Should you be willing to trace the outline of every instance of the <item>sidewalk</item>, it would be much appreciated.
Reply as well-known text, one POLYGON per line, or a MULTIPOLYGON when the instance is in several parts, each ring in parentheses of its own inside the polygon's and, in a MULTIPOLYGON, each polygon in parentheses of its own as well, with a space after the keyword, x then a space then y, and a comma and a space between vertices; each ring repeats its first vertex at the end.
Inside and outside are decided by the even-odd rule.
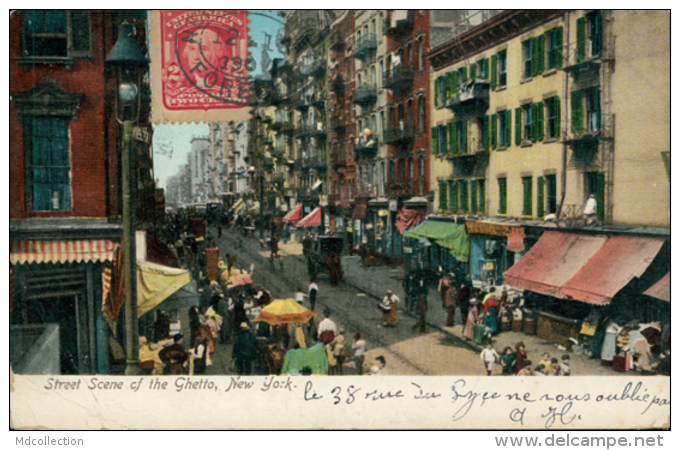
MULTIPOLYGON (((611 367, 602 366, 599 360, 558 349, 556 345, 535 335, 529 335, 519 332, 507 331, 495 336, 492 341, 495 349, 500 354, 507 345, 514 349, 517 342, 523 341, 529 358, 533 363, 533 368, 537 365, 543 353, 547 352, 553 357, 561 358, 562 354, 569 353, 573 375, 595 375, 599 376, 626 375, 626 373, 613 371, 611 367)), ((399 307, 402 314, 414 314, 407 311, 405 305, 405 293, 402 287, 402 282, 405 272, 403 267, 363 267, 360 256, 342 256, 342 262, 345 282, 350 285, 376 298, 382 298, 388 289, 392 290, 401 300, 399 307)), ((465 339, 463 335, 463 321, 460 315, 460 310, 456 312, 456 325, 452 327, 446 327, 447 312, 441 307, 441 300, 435 286, 431 286, 428 293, 428 299, 429 309, 427 319, 428 325, 432 328, 445 332, 467 347, 476 352, 481 352, 483 347, 465 339)))

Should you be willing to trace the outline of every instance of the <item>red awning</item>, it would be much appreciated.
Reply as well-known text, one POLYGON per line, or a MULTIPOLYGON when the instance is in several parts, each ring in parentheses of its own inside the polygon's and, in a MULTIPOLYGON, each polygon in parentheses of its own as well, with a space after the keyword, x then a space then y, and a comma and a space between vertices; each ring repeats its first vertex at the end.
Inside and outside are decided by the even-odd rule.
POLYGON ((10 242, 10 264, 27 263, 56 263, 102 261, 111 261, 117 244, 108 240, 19 240, 10 242))
POLYGON ((670 271, 664 277, 643 293, 646 295, 668 302, 670 302, 670 271))
POLYGON ((288 212, 282 219, 283 222, 290 222, 294 223, 300 221, 302 217, 303 214, 302 209, 302 204, 298 204, 295 208, 288 212))
POLYGON ((504 280, 507 284, 542 294, 560 298, 565 298, 562 288, 604 245, 607 240, 606 235, 585 235, 552 231, 546 231, 539 241, 514 265, 504 274, 504 280))
POLYGON ((664 239, 629 236, 612 236, 606 243, 588 262, 581 270, 564 285, 562 292, 565 296, 581 301, 596 304, 608 304, 616 294, 634 278, 642 276, 664 243, 664 239))
POLYGON ((415 227, 421 223, 426 215, 426 208, 416 208, 412 209, 408 208, 402 208, 397 215, 396 227, 399 231, 399 233, 403 235, 407 231, 415 227))
POLYGON ((321 208, 317 207, 310 213, 304 218, 296 224, 296 227, 311 227, 320 226, 322 222, 321 221, 322 212, 321 208))

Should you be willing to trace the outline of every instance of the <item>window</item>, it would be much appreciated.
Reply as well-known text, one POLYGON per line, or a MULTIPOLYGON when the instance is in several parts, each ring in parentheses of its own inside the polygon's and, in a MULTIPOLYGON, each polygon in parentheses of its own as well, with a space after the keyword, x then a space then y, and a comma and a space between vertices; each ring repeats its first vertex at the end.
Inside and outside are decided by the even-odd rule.
POLYGON ((523 78, 530 78, 533 76, 532 55, 533 57, 532 46, 532 39, 522 42, 523 51, 522 49, 523 56, 524 66, 523 78))
POLYGON ((440 146, 438 152, 439 150, 439 154, 444 155, 446 154, 448 147, 449 130, 447 126, 440 126, 439 129, 439 141, 440 146))
POLYGON ((595 133, 601 129, 601 114, 600 91, 599 87, 595 87, 584 90, 572 91, 571 96, 571 122, 572 132, 577 135, 584 132, 595 133))
POLYGON ((532 104, 529 104, 522 106, 522 119, 523 123, 522 136, 524 143, 530 143, 532 140, 532 108, 532 104))
POLYGON ((23 55, 28 58, 37 59, 41 58, 52 61, 67 60, 71 58, 81 58, 90 57, 92 53, 91 38, 90 12, 85 10, 66 11, 62 10, 30 10, 23 12, 23 28, 22 38, 23 42, 23 55))
POLYGON ((532 191, 532 177, 522 177, 523 191, 523 207, 522 214, 525 216, 533 216, 532 191))
POLYGON ((395 182, 395 164, 394 160, 390 160, 389 163, 389 171, 390 183, 394 184, 395 182))
POLYGON ((487 59, 483 59, 477 62, 477 78, 484 79, 488 79, 488 66, 489 60, 487 59))
POLYGON ((604 221, 605 215, 605 172, 585 172, 585 186, 586 190, 585 195, 585 199, 594 194, 597 202, 597 218, 604 221))
POLYGON ((601 126, 600 91, 598 87, 588 89, 585 91, 586 119, 586 127, 588 132, 596 132, 600 130, 601 126))
POLYGON ((486 208, 485 185, 485 179, 479 179, 474 182, 477 187, 476 192, 477 190, 478 204, 478 212, 482 214, 486 213, 486 208))
POLYGON ((547 44, 547 70, 562 68, 562 51, 563 27, 557 27, 545 33, 547 44))
POLYGON ((449 196, 449 210, 452 212, 457 212, 459 208, 459 195, 458 184, 456 180, 448 180, 449 196))
POLYGON ((442 211, 446 211, 448 206, 448 202, 447 189, 448 189, 447 182, 444 180, 440 180, 439 183, 439 209, 442 211))
POLYGON ((470 184, 470 212, 474 214, 478 213, 478 194, 477 190, 478 186, 477 184, 477 180, 472 180, 470 184))
POLYGON ((425 101, 425 97, 420 96, 418 100, 419 116, 419 132, 421 133, 425 133, 426 127, 426 116, 425 101))
POLYGON ((478 128, 480 132, 479 140, 481 143, 481 149, 485 150, 489 150, 489 117, 488 115, 478 119, 478 128))
POLYGON ((459 183, 460 201, 460 212, 467 213, 469 208, 468 197, 468 180, 459 180, 458 185, 459 183))
POLYGON ((438 127, 432 127, 431 130, 431 136, 432 154, 434 155, 438 155, 439 153, 439 132, 440 128, 438 127))
POLYGON ((426 175, 425 174, 425 157, 421 155, 418 162, 419 168, 419 194, 423 195, 424 194, 426 189, 425 182, 426 175))
POLYGON ((456 123, 456 145, 459 153, 464 154, 462 153, 467 153, 468 149, 467 148, 467 121, 460 121, 456 123))
POLYGON ((547 214, 555 214, 557 211, 557 184, 556 175, 546 175, 545 178, 546 200, 546 208, 547 214))
POLYGON ((418 41, 419 49, 419 54, 418 67, 420 71, 424 70, 424 53, 423 40, 421 37, 418 41))
POLYGON ((66 117, 42 116, 34 116, 27 121, 25 132, 27 156, 27 166, 26 170, 28 194, 33 211, 51 211, 58 210, 65 211, 71 209, 70 147, 69 138, 69 129, 70 119, 66 117))
POLYGON ((511 114, 512 114, 510 110, 498 112, 499 128, 499 144, 501 148, 505 148, 511 146, 511 114))
POLYGON ((577 62, 582 62, 588 59, 596 57, 602 53, 603 47, 603 21, 601 11, 594 11, 577 20, 577 35, 576 58, 577 62))
POLYGON ((547 129, 548 135, 546 136, 550 139, 557 139, 560 135, 560 101, 559 97, 554 97, 547 99, 545 103, 546 107, 547 123, 548 128, 547 129))
POLYGON ((507 178, 498 178, 499 198, 499 203, 498 214, 507 214, 507 178))
POLYGON ((505 87, 507 84, 507 50, 504 50, 498 53, 498 87, 505 87))

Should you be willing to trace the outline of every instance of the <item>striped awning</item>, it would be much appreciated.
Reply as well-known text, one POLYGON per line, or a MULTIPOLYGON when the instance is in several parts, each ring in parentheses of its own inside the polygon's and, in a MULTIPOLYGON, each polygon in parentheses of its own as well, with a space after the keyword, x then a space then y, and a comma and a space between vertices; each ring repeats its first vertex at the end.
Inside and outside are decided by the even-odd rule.
POLYGON ((10 242, 10 264, 33 263, 59 263, 109 261, 113 260, 113 253, 118 244, 108 240, 19 240, 10 242))

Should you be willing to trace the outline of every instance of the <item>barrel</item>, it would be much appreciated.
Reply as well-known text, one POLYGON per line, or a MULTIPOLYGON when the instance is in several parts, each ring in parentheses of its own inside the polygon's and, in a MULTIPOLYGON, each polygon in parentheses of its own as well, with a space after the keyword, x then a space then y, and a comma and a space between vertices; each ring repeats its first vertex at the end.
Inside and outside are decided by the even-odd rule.
POLYGON ((517 332, 521 332, 522 330, 522 324, 523 326, 522 320, 516 319, 514 319, 512 323, 512 331, 517 332))
POLYGON ((536 322, 534 318, 525 317, 523 323, 523 332, 528 335, 535 335, 536 333, 536 322))
POLYGON ((505 332, 510 331, 512 327, 512 323, 509 319, 508 317, 504 316, 502 318, 501 327, 501 331, 505 332))

